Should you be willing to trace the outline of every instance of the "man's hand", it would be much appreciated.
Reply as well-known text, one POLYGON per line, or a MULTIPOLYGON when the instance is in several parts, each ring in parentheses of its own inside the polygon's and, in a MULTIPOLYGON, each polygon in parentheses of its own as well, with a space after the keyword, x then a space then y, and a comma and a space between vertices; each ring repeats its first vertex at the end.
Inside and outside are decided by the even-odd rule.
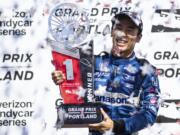
POLYGON ((61 72, 63 71, 59 71, 57 70, 53 72, 52 73, 52 79, 56 85, 58 85, 64 81, 65 79, 65 75, 61 72))
POLYGON ((106 114, 102 108, 101 107, 101 112, 104 118, 102 122, 93 124, 90 124, 88 125, 90 129, 94 130, 98 130, 99 132, 103 133, 111 129, 113 129, 113 122, 110 117, 106 114))

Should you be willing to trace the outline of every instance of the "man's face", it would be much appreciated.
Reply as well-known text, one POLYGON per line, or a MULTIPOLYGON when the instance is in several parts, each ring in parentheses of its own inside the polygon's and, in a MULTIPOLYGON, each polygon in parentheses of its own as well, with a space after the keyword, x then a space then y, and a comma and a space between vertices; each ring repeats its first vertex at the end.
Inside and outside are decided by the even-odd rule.
POLYGON ((111 51, 114 56, 121 57, 129 57, 132 53, 134 49, 135 43, 140 41, 141 37, 141 34, 138 34, 139 29, 138 28, 128 17, 122 17, 122 18, 115 22, 118 22, 114 24, 112 31, 112 39, 113 44, 112 51, 111 51))

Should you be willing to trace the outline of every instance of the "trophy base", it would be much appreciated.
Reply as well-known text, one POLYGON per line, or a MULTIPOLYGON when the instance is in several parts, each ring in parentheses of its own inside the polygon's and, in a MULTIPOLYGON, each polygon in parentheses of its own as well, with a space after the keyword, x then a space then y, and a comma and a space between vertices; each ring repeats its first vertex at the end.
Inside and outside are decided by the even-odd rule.
POLYGON ((103 119, 103 117, 100 110, 101 106, 100 104, 96 103, 84 103, 80 104, 62 104, 57 108, 58 118, 56 123, 56 127, 59 128, 77 127, 88 127, 89 124, 98 123, 102 121, 103 119))

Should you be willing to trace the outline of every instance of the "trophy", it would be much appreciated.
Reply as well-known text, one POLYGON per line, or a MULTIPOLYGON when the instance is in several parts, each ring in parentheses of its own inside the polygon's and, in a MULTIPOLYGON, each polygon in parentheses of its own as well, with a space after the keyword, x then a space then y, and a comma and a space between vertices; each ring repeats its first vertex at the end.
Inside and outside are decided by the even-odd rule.
POLYGON ((93 79, 93 41, 86 40, 88 36, 90 23, 88 18, 88 14, 85 9, 80 8, 74 4, 70 3, 65 3, 57 5, 51 12, 48 21, 49 29, 50 33, 52 37, 47 40, 50 45, 52 49, 53 63, 56 69, 57 70, 61 70, 66 77, 66 79, 59 85, 60 93, 63 99, 62 105, 57 106, 58 118, 57 117, 56 128, 67 127, 85 127, 89 124, 101 122, 102 120, 102 116, 100 110, 100 104, 94 102, 95 99, 93 91, 94 82, 93 79))

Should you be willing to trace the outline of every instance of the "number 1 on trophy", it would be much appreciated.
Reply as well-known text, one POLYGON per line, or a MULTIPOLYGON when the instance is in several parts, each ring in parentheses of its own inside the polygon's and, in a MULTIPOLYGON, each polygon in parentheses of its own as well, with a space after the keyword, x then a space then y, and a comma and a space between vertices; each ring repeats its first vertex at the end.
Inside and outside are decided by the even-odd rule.
POLYGON ((66 76, 67 80, 74 80, 74 76, 73 65, 72 59, 66 59, 63 63, 66 67, 66 76))

